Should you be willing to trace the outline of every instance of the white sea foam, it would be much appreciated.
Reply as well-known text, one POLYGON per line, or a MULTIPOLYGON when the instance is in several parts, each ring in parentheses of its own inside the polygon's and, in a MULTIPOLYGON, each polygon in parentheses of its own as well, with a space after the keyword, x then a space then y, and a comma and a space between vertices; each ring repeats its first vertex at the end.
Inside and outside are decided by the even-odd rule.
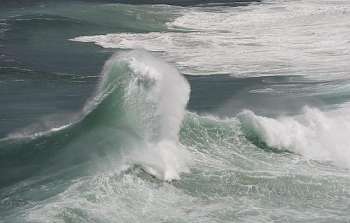
POLYGON ((333 77, 346 76, 350 66, 348 62, 350 58, 349 53, 350 43, 347 39, 350 34, 349 28, 350 22, 350 3, 344 0, 334 2, 325 0, 317 1, 265 1, 260 4, 255 4, 245 7, 236 7, 217 8, 217 10, 209 10, 201 8, 187 8, 182 10, 182 15, 168 24, 169 28, 191 30, 193 32, 158 32, 139 34, 134 34, 125 33, 73 38, 74 41, 93 42, 103 47, 110 48, 137 48, 141 47, 151 51, 162 51, 165 59, 174 63, 184 72, 191 74, 231 73, 236 76, 287 75, 293 74, 298 75, 307 75, 324 78, 329 75, 333 77))
POLYGON ((103 71, 104 76, 99 87, 101 93, 111 82, 111 75, 126 75, 121 82, 124 93, 122 105, 128 125, 138 136, 142 142, 136 143, 138 148, 128 148, 129 151, 125 158, 127 163, 141 165, 145 171, 161 179, 166 180, 179 179, 180 172, 188 172, 187 164, 189 156, 185 149, 183 149, 178 140, 178 135, 185 113, 185 108, 189 98, 190 88, 185 78, 178 72, 176 68, 142 50, 138 50, 125 53, 115 54, 105 65, 103 71), (123 67, 125 64, 130 71, 124 70, 122 74, 116 73, 116 67, 123 67))
POLYGON ((193 198, 170 184, 165 184, 159 187, 146 180, 142 180, 133 174, 130 174, 119 177, 111 173, 105 173, 97 176, 75 180, 72 185, 63 192, 49 199, 49 202, 40 202, 24 214, 23 219, 21 215, 16 216, 19 222, 38 222, 42 223, 57 222, 142 222, 159 222, 159 216, 165 216, 170 219, 181 219, 185 221, 189 219, 193 222, 197 219, 186 214, 186 207, 193 205, 193 198), (179 207, 184 209, 183 211, 179 207))
POLYGON ((68 115, 64 115, 48 116, 44 118, 39 122, 18 130, 9 134, 4 138, 0 140, 0 141, 15 140, 28 140, 35 139, 41 137, 50 135, 68 128, 77 123, 80 119, 80 114, 71 114, 70 112, 71 117, 69 118, 71 118, 68 122, 64 122, 60 121, 63 116, 66 120, 68 115))
POLYGON ((186 79, 172 66, 143 50, 135 50, 128 52, 115 54, 104 65, 101 78, 95 93, 79 113, 71 114, 69 122, 63 122, 59 120, 67 120, 66 116, 45 119, 41 122, 10 134, 3 140, 34 139, 68 129, 81 122, 87 121, 89 115, 95 112, 108 96, 112 96, 116 100, 107 105, 110 109, 102 115, 108 115, 111 124, 115 129, 119 128, 118 123, 123 121, 125 130, 133 132, 130 137, 132 142, 123 146, 125 153, 118 161, 123 160, 116 166, 128 166, 139 165, 150 174, 160 179, 168 181, 180 178, 180 173, 189 172, 188 164, 190 160, 190 155, 180 143, 178 135, 186 112, 185 108, 189 99, 190 87, 186 79), (123 116, 117 110, 113 113, 115 107, 122 110, 123 116), (120 93, 124 96, 119 97, 120 93))
POLYGON ((245 111, 238 115, 238 117, 248 134, 253 134, 269 146, 278 149, 291 151, 302 155, 308 159, 334 162, 334 164, 345 167, 350 168, 350 143, 349 139, 350 127, 350 107, 349 106, 333 111, 324 112, 314 108, 306 107, 301 115, 290 117, 270 118, 257 115, 250 111, 245 111))

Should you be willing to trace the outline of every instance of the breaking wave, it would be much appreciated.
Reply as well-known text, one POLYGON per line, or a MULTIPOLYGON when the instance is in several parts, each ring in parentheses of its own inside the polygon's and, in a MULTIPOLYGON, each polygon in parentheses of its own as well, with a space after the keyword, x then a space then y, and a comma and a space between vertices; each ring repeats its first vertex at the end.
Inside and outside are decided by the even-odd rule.
POLYGON ((186 111, 186 106, 189 99, 190 87, 185 78, 172 66, 143 50, 135 50, 115 54, 105 63, 96 92, 86 104, 80 113, 72 115, 67 123, 60 125, 49 122, 45 125, 46 130, 37 132, 37 128, 30 127, 12 134, 1 141, 1 167, 6 173, 0 178, 1 184, 5 185, 33 175, 37 172, 48 171, 53 168, 59 169, 93 160, 103 163, 107 160, 116 170, 121 171, 135 165, 159 179, 169 181, 180 178, 180 173, 189 173, 189 167, 196 146, 201 145, 202 150, 217 148, 223 151, 236 143, 248 143, 242 139, 246 138, 258 147, 293 152, 311 160, 330 161, 338 166, 350 167, 349 143, 347 137, 350 127, 350 119, 346 108, 331 112, 323 112, 314 108, 305 108, 302 115, 290 117, 270 118, 256 115, 251 111, 243 111, 234 118, 224 120, 197 115, 186 111), (212 127, 215 136, 212 140, 209 133, 212 127), (205 129, 195 129, 199 126, 205 126, 210 123, 205 129))
POLYGON ((348 139, 350 128, 349 108, 343 108, 335 111, 323 112, 315 108, 305 107, 301 115, 290 117, 270 118, 256 115, 251 111, 244 111, 237 116, 242 125, 244 131, 247 137, 252 139, 256 142, 261 142, 269 147, 280 150, 286 150, 303 155, 306 159, 325 161, 330 161, 339 166, 350 168, 350 143, 348 139))
MULTIPOLYGON (((48 129, 38 132, 34 132, 38 129, 30 127, 12 134, 1 141, 1 160, 5 160, 0 167, 9 171, 11 178, 15 178, 18 168, 17 164, 21 166, 26 166, 27 170, 37 170, 37 163, 57 163, 70 161, 70 165, 90 160, 94 157, 109 156, 113 153, 117 152, 115 161, 121 170, 133 165, 137 165, 150 174, 162 180, 168 180, 179 179, 180 173, 189 171, 187 164, 190 160, 190 156, 179 142, 178 134, 185 114, 185 108, 189 99, 190 87, 185 78, 172 66, 160 60, 143 50, 117 53, 105 63, 100 81, 95 94, 86 104, 81 112, 72 116, 66 125, 58 126, 50 126, 50 122, 44 126, 48 129)), ((11 180, 4 174, 1 179, 3 184, 11 180)))
MULTIPOLYGON (((212 215, 222 210, 230 212, 232 207, 242 211, 252 208, 243 202, 225 198, 234 195, 243 200, 256 195, 267 199, 255 206, 263 210, 267 205, 271 206, 271 215, 280 212, 280 207, 275 212, 275 200, 268 197, 285 198, 287 203, 299 196, 304 197, 304 191, 322 199, 323 204, 332 205, 328 197, 341 196, 347 183, 348 170, 350 161, 347 136, 350 129, 350 119, 347 107, 333 111, 323 111, 313 108, 305 108, 304 112, 297 116, 274 118, 260 116, 250 111, 243 111, 233 118, 221 119, 189 112, 185 109, 189 99, 190 87, 185 78, 172 66, 143 50, 116 53, 105 64, 95 93, 79 113, 71 116, 65 124, 46 122, 47 129, 38 133, 36 128, 29 127, 25 130, 16 132, 0 142, 0 183, 2 190, 1 210, 5 211, 4 220, 17 219, 30 222, 77 221, 109 222, 117 219, 142 221, 146 218, 150 222, 159 215, 166 213, 173 219, 196 222, 202 215, 202 208, 212 215), (310 184, 309 179, 314 167, 308 163, 316 163, 316 184, 310 184), (324 184, 323 174, 338 181, 337 186, 324 184), (20 207, 14 212, 5 212, 11 206, 20 207), (145 210, 157 214, 145 217, 145 210), (15 194, 24 199, 20 204, 15 194), (168 184, 161 182, 180 179, 168 184), (217 199, 224 203, 216 206, 217 199), (46 192, 46 186, 53 189, 46 192), (188 209, 193 213, 188 216, 188 209)), ((256 217, 267 216, 264 211, 256 217)))

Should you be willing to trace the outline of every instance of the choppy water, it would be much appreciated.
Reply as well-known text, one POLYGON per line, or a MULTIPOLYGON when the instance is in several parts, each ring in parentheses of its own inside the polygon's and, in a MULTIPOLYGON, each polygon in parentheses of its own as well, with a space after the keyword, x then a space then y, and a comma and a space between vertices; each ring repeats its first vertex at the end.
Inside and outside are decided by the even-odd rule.
POLYGON ((170 1, 159 2, 37 1, 29 2, 0 1, 0 121, 0 222, 246 222, 350 222, 350 142, 348 138, 350 131, 350 94, 349 63, 350 5, 348 1, 284 0, 253 2, 243 1, 170 1))

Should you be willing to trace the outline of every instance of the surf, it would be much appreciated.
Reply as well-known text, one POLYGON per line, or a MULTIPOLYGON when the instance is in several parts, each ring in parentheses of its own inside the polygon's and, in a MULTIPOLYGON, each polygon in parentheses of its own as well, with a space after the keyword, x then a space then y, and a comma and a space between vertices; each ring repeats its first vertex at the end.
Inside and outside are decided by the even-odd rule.
POLYGON ((168 180, 179 179, 180 172, 188 172, 187 162, 189 155, 180 145, 178 135, 184 118, 186 105, 189 99, 190 87, 186 79, 178 72, 176 68, 166 63, 144 50, 138 50, 129 52, 116 54, 106 62, 102 72, 104 74, 98 87, 98 98, 109 94, 104 93, 117 88, 122 89, 122 109, 123 119, 132 132, 137 136, 139 145, 135 148, 129 148, 132 152, 128 155, 127 162, 128 163, 141 165, 145 171, 163 180, 168 180), (118 71, 124 69, 122 73, 118 71))
MULTIPOLYGON (((31 126, 10 134, 6 138, 1 140, 1 160, 7 160, 1 164, 1 169, 10 171, 13 179, 20 180, 23 175, 16 177, 18 166, 27 166, 29 173, 24 174, 30 176, 35 175, 35 172, 44 169, 46 165, 55 166, 59 169, 63 166, 70 166, 95 160, 101 161, 108 158, 114 167, 121 171, 135 165, 139 166, 149 174, 163 180, 169 181, 180 178, 180 173, 189 172, 188 163, 190 159, 190 155, 179 141, 179 133, 185 114, 185 109, 189 98, 190 86, 184 77, 172 66, 143 50, 136 50, 127 52, 116 53, 105 64, 102 70, 100 79, 95 92, 80 112, 71 116, 66 123, 59 125, 49 125, 53 122, 42 120, 46 129, 39 130, 31 126)), ((7 175, 2 177, 1 182, 11 182, 7 175)))
POLYGON ((307 160, 316 160, 324 162, 330 162, 334 165, 346 168, 350 168, 350 144, 348 140, 348 133, 350 129, 349 105, 344 106, 344 107, 329 111, 322 111, 316 108, 305 106, 299 115, 291 116, 282 116, 273 118, 256 115, 253 111, 246 110, 240 113, 237 117, 242 126, 242 130, 246 136, 248 138, 258 145, 263 145, 278 151, 289 151, 301 155, 307 160))

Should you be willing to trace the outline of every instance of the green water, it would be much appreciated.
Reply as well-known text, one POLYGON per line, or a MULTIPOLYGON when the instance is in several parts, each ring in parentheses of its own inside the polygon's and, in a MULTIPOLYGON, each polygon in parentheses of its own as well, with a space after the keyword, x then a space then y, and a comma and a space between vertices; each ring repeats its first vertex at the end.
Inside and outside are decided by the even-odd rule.
POLYGON ((29 4, 13 3, 0 6, 0 222, 264 222, 348 222, 350 218, 348 213, 350 191, 348 135, 350 130, 347 51, 348 44, 344 36, 347 32, 349 4, 343 1, 335 2, 262 1, 249 4, 222 1, 198 6, 196 1, 168 5, 70 1, 41 1, 29 4), (93 40, 78 42, 70 39, 93 36, 93 40), (326 38, 328 29, 335 34, 326 38), (274 21, 282 18, 283 24, 274 21), (284 35, 291 30, 294 35, 284 35))

